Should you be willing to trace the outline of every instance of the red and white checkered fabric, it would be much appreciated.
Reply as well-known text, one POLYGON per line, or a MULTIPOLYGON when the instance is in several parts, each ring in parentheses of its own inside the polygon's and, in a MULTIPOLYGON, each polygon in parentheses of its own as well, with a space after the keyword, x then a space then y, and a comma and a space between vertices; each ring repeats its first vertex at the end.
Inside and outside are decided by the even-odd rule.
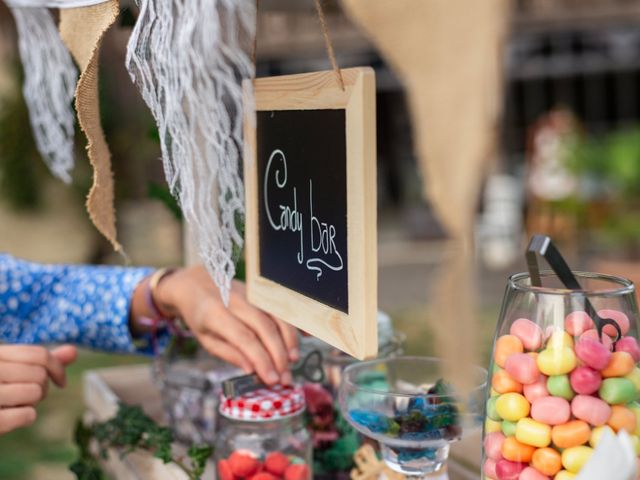
POLYGON ((305 409, 305 401, 304 392, 300 386, 283 386, 279 385, 269 388, 258 389, 235 398, 228 398, 223 395, 220 404, 220 413, 226 417, 237 420, 262 421, 284 418, 300 412, 305 409))

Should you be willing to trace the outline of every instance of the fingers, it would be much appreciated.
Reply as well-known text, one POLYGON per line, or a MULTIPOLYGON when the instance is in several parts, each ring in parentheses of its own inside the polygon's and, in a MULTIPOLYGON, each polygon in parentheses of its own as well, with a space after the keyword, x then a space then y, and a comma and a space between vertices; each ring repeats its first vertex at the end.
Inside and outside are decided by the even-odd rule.
POLYGON ((0 435, 4 434, 19 428, 31 425, 36 420, 36 412, 35 408, 28 406, 23 407, 0 409, 0 435))
POLYGON ((38 365, 34 365, 15 363, 0 361, 0 383, 37 383, 44 386, 48 383, 48 371, 43 367, 38 365))
POLYGON ((291 325, 277 318, 271 317, 276 324, 278 328, 286 346, 290 362, 297 362, 300 358, 297 329, 291 325))
POLYGON ((58 360, 65 367, 74 362, 77 358, 78 351, 76 347, 71 345, 63 345, 54 349, 50 352, 52 356, 58 360))
POLYGON ((249 359, 244 356, 240 350, 223 340, 208 334, 204 334, 197 337, 202 346, 211 354, 221 359, 242 369, 245 373, 249 373, 253 372, 253 367, 249 359))
POLYGON ((38 346, 22 345, 2 345, 0 348, 0 361, 4 361, 12 363, 19 363, 45 367, 50 378, 58 386, 63 387, 66 383, 66 378, 64 366, 59 360, 52 356, 46 348, 38 346))
POLYGON ((16 383, 12 384, 0 384, 0 408, 9 407, 31 406, 35 405, 44 398, 44 389, 40 384, 32 383, 16 383))

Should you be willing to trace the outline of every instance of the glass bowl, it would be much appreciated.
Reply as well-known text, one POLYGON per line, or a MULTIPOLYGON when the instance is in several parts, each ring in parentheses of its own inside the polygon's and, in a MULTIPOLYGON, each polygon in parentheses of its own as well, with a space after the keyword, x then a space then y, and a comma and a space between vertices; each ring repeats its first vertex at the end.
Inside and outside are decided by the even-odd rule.
POLYGON ((464 367, 449 364, 437 358, 404 356, 352 364, 345 369, 339 391, 339 402, 343 417, 363 435, 379 443, 383 459, 391 469, 412 478, 420 478, 441 471, 447 460, 450 444, 460 439, 467 432, 481 425, 482 415, 482 401, 486 384, 487 371, 477 366, 464 367), (461 368, 466 368, 472 387, 464 394, 458 394, 446 380, 447 374, 453 374, 461 368))

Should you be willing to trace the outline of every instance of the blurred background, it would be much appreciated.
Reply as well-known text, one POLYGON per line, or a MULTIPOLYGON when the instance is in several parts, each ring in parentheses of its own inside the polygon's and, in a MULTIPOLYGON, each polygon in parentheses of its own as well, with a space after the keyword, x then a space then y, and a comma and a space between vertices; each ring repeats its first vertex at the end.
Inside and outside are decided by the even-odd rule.
MULTIPOLYGON (((483 355, 487 355, 507 275, 525 269, 523 253, 529 233, 544 232, 556 239, 575 267, 640 278, 640 0, 519 0, 513 2, 508 37, 504 47, 504 95, 499 148, 492 169, 487 173, 478 206, 475 233, 477 257, 474 274, 479 288, 477 311, 483 355)), ((413 146, 413 132, 403 84, 364 35, 345 16, 338 1, 327 2, 328 21, 340 67, 370 65, 376 69, 378 118, 379 303, 407 336, 407 352, 427 354, 434 349, 428 307, 438 280, 438 267, 447 253, 446 235, 425 198, 413 146)), ((121 263, 90 223, 83 203, 91 178, 80 131, 77 135, 77 163, 71 188, 53 179, 36 152, 21 91, 21 72, 12 17, 0 2, 0 251, 40 262, 121 263)), ((102 51, 100 81, 103 125, 111 148, 116 181, 119 236, 134 264, 161 266, 180 264, 183 260, 183 223, 165 185, 154 122, 124 69, 125 46, 137 11, 132 2, 124 2, 119 27, 108 32, 102 51)), ((65 469, 73 454, 71 438, 73 421, 82 413, 81 374, 86 368, 146 361, 141 359, 85 352, 71 371, 71 383, 65 391, 52 391, 35 426, 0 438, 0 479, 72 479, 65 469)), ((258 76, 328 69, 324 45, 311 3, 298 0, 261 0, 259 16, 258 76)))

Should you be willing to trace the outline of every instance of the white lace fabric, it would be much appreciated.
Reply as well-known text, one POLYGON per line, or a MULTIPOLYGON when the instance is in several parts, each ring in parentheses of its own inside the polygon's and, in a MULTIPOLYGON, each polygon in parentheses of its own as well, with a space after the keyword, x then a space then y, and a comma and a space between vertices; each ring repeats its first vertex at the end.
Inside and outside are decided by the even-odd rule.
POLYGON ((242 79, 253 77, 254 68, 250 53, 255 33, 255 3, 251 0, 141 0, 139 17, 128 44, 126 67, 157 122, 166 177, 172 193, 178 198, 183 212, 191 227, 200 256, 227 303, 235 268, 235 261, 243 242, 241 225, 244 218, 243 185, 239 172, 242 153, 242 79))

